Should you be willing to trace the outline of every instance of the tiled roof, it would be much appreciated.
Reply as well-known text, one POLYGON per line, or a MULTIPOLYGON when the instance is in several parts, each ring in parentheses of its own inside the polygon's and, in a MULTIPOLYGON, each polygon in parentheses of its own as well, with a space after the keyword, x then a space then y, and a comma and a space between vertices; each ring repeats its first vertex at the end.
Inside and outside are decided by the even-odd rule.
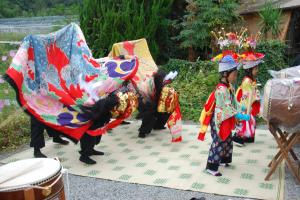
MULTIPOLYGON (((243 14, 257 12, 262 9, 266 1, 267 0, 241 0, 241 5, 238 12, 241 14, 243 14)), ((300 0, 270 0, 279 6, 279 8, 286 9, 300 7, 300 0)))

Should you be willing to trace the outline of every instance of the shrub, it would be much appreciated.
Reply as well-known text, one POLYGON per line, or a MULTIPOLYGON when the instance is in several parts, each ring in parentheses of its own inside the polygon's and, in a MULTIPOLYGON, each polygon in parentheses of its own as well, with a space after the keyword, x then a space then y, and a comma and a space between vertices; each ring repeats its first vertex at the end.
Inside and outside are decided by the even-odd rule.
POLYGON ((179 72, 178 76, 171 85, 178 91, 180 95, 180 101, 181 109, 183 116, 184 120, 189 120, 198 121, 201 111, 206 100, 208 96, 213 90, 218 82, 219 76, 217 72, 217 66, 214 62, 206 61, 191 62, 183 60, 170 59, 168 63, 161 67, 167 71, 177 70, 179 72))
POLYGON ((269 75, 268 70, 279 70, 287 67, 288 65, 287 59, 285 53, 285 51, 287 47, 284 43, 278 40, 271 40, 267 41, 263 41, 259 42, 256 51, 260 52, 265 54, 264 63, 259 64, 259 70, 258 79, 261 83, 264 87, 264 85, 267 81, 267 80, 271 78, 270 73, 269 75))
MULTIPOLYGON (((179 74, 172 84, 175 88, 180 94, 180 103, 184 119, 198 121, 200 114, 202 108, 208 96, 213 90, 218 82, 219 78, 219 75, 217 71, 217 64, 210 61, 203 61, 191 62, 184 60, 170 59, 168 63, 162 66, 161 67, 167 71, 173 71, 175 70, 179 72, 179 74)), ((259 43, 256 50, 260 52, 265 54, 264 63, 259 65, 259 73, 258 78, 263 87, 267 80, 271 78, 267 70, 271 69, 274 70, 279 70, 287 67, 287 63, 285 53, 286 46, 283 42, 275 40, 269 41, 263 41, 259 43)), ((240 84, 243 76, 243 72, 241 69, 239 72, 239 80, 236 86, 240 84)))

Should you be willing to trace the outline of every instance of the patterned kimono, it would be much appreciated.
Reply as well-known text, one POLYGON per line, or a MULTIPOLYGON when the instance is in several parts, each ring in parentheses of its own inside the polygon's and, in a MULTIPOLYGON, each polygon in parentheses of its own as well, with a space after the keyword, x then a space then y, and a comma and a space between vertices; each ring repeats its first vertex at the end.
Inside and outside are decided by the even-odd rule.
POLYGON ((246 142, 254 142, 255 132, 256 123, 254 117, 259 114, 260 106, 260 101, 259 92, 257 89, 256 81, 251 78, 246 76, 243 80, 241 85, 238 89, 236 95, 237 100, 242 106, 246 108, 246 113, 251 115, 250 116, 250 121, 243 121, 239 122, 239 123, 236 130, 236 134, 237 136, 242 138, 246 142))
POLYGON ((218 84, 218 85, 215 91, 215 108, 210 123, 211 129, 212 143, 210 148, 207 162, 207 166, 206 168, 214 171, 218 171, 218 166, 219 168, 220 163, 232 163, 232 152, 233 148, 231 131, 235 128, 235 119, 234 115, 238 113, 238 109, 239 105, 236 101, 231 88, 229 84, 218 84))

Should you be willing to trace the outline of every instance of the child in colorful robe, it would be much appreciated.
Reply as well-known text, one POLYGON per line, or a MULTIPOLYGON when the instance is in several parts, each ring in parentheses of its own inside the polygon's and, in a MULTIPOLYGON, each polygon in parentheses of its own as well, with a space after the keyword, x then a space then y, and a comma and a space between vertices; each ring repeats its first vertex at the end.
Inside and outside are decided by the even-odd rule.
POLYGON ((235 99, 231 83, 235 82, 237 77, 237 69, 239 65, 236 54, 231 53, 233 54, 223 55, 219 63, 219 71, 221 74, 221 79, 214 92, 210 96, 201 114, 200 121, 203 128, 200 131, 198 139, 200 140, 204 140, 204 136, 208 125, 207 122, 209 122, 211 127, 212 144, 210 148, 207 162, 206 171, 210 174, 216 176, 223 176, 218 170, 220 165, 228 166, 232 161, 232 153, 233 149, 231 132, 235 127, 235 123, 236 119, 241 120, 249 120, 249 115, 246 115, 239 112, 240 106, 235 99))
POLYGON ((258 64, 262 62, 263 54, 251 52, 246 52, 241 55, 243 59, 243 69, 245 69, 245 75, 241 84, 236 93, 236 97, 238 102, 245 108, 245 113, 250 114, 250 121, 244 121, 238 123, 236 130, 236 134, 233 139, 235 143, 239 146, 243 146, 245 142, 248 143, 253 143, 255 139, 255 131, 256 127, 255 116, 259 115, 260 107, 260 98, 258 88, 257 90, 256 78, 258 71, 258 64))

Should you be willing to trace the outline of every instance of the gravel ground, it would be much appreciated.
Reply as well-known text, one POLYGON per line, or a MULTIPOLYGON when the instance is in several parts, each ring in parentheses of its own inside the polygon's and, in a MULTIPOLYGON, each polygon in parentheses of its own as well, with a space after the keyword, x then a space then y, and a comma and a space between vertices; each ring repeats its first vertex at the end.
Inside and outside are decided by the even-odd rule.
MULTIPOLYGON (((119 182, 100 179, 93 178, 89 177, 83 177, 70 174, 68 176, 68 181, 66 175, 64 175, 64 181, 66 185, 65 190, 67 196, 67 182, 69 182, 69 200, 134 200, 132 199, 141 200, 188 200, 194 197, 198 198, 203 197, 207 200, 238 200, 242 198, 216 195, 197 192, 179 190, 167 188, 143 185, 119 182)), ((300 200, 300 184, 297 185, 295 179, 286 167, 285 190, 285 200, 300 200)), ((24 150, 29 148, 26 144, 15 151, 12 152, 0 153, 0 160, 6 158, 6 157, 24 150)), ((300 144, 294 148, 296 154, 300 156, 300 144)))
POLYGON ((70 191, 70 199, 79 200, 143 200, 188 200, 194 197, 200 198, 201 197, 205 197, 206 200, 226 200, 230 199, 235 200, 242 199, 232 197, 215 195, 189 191, 185 191, 167 188, 134 184, 119 182, 105 180, 87 177, 82 177, 73 175, 69 175, 70 191))

